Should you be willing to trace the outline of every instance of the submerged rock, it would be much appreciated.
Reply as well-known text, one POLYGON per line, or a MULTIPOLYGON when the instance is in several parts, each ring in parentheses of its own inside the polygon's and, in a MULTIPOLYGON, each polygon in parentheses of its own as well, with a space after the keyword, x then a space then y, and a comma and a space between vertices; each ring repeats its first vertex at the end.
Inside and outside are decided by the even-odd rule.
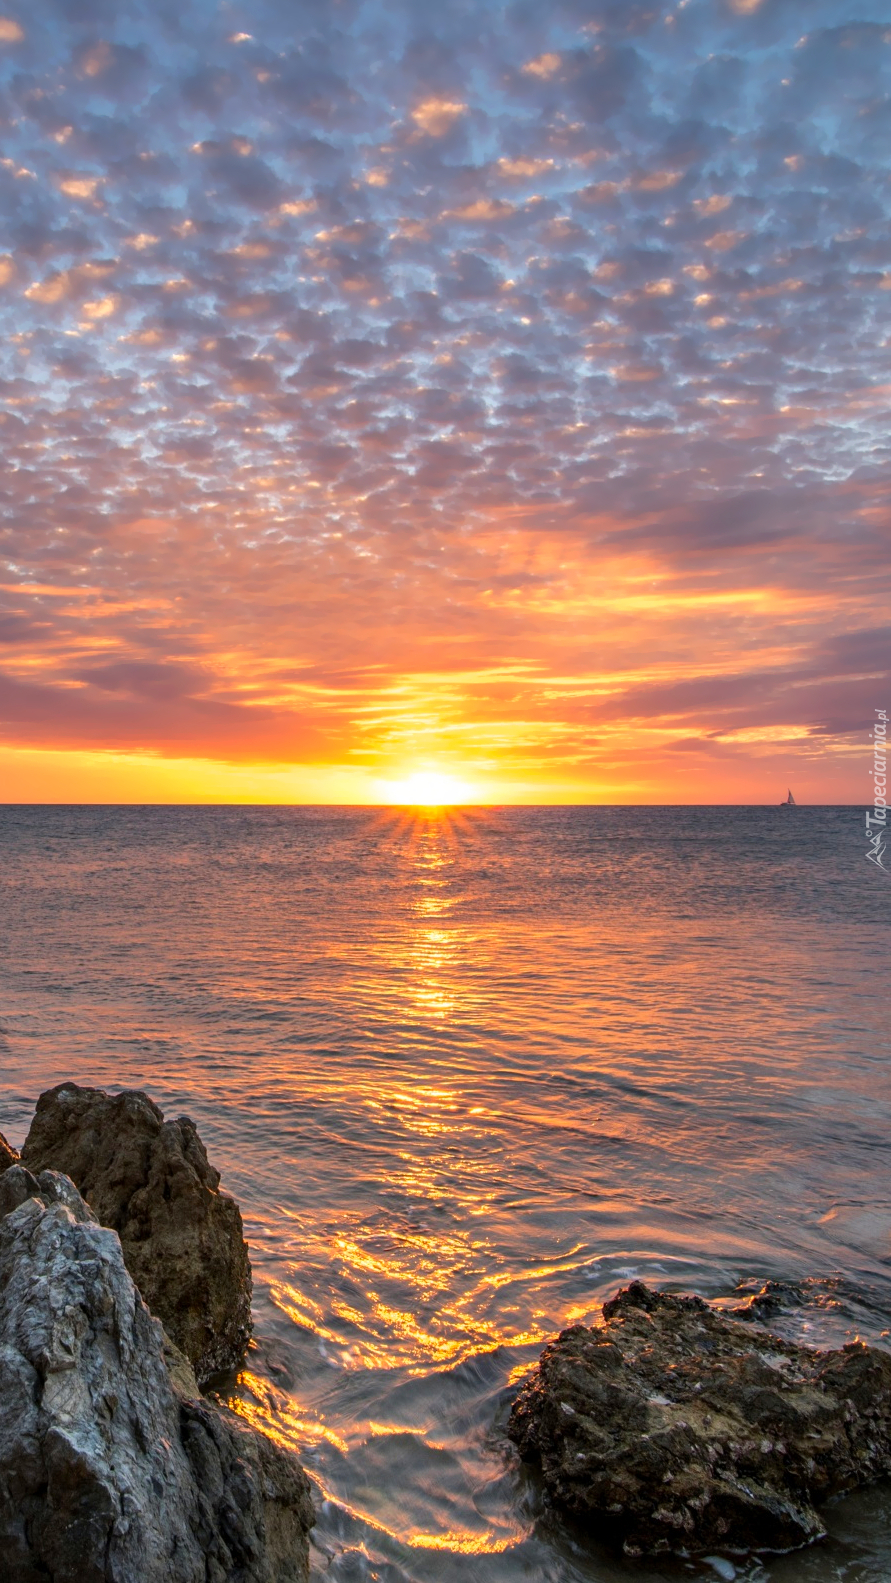
POLYGON ((200 1383, 240 1363, 251 1335, 251 1272, 240 1212, 234 1200, 219 1191, 219 1174, 210 1164, 194 1123, 186 1117, 166 1122, 159 1108, 141 1091, 125 1091, 115 1096, 67 1083, 41 1095, 20 1160, 33 1174, 49 1168, 70 1176, 101 1223, 119 1233, 126 1266, 145 1301, 192 1364, 200 1383))
POLYGON ((784 1550, 810 1542, 825 1533, 815 1504, 891 1472, 891 1356, 857 1342, 827 1353, 800 1347, 712 1312, 701 1298, 669 1296, 635 1283, 603 1305, 603 1328, 571 1327, 544 1349, 537 1370, 514 1401, 507 1433, 525 1457, 539 1462, 553 1504, 581 1519, 593 1537, 621 1537, 629 1554, 716 1549, 784 1550))
POLYGON ((744 1303, 729 1310, 730 1316, 737 1319, 767 1324, 792 1308, 799 1308, 805 1300, 805 1292, 800 1284, 786 1281, 766 1280, 758 1291, 749 1295, 744 1303))
POLYGON ((35 1178, 15 1166, 1 1178, 8 1200, 20 1199, 0 1221, 0 1553, 9 1583, 193 1583, 297 1583, 308 1576, 308 1533, 313 1521, 308 1479, 294 1458, 229 1414, 198 1398, 194 1375, 150 1314, 125 1267, 118 1236, 99 1225, 70 1182, 48 1171, 35 1178))

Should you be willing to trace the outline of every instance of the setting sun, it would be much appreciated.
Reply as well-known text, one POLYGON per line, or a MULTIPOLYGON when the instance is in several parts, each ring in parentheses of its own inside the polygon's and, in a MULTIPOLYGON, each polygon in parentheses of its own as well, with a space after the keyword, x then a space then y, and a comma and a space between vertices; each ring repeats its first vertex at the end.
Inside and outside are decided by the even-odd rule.
POLYGON ((417 771, 406 777, 387 784, 388 800, 396 804, 414 806, 437 807, 472 801, 472 788, 465 783, 449 775, 436 771, 417 771))

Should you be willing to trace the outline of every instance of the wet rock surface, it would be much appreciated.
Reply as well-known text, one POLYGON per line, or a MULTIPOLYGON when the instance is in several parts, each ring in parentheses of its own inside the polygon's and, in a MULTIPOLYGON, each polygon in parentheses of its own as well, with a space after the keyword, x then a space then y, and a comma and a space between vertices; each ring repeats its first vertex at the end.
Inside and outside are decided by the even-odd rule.
POLYGON ((789 1310, 802 1308, 806 1300, 805 1289, 798 1283, 768 1280, 743 1303, 730 1309, 729 1316, 740 1320, 768 1324, 789 1310))
POLYGON ((146 1303, 193 1365, 200 1384, 240 1364, 251 1334, 251 1272, 240 1212, 234 1200, 219 1191, 219 1174, 210 1164, 194 1123, 186 1117, 166 1122, 159 1108, 141 1091, 127 1091, 115 1096, 66 1083, 41 1095, 20 1161, 34 1174, 50 1168, 70 1176, 102 1225, 118 1232, 127 1268, 146 1303))
POLYGON ((603 1328, 570 1327, 544 1349, 538 1368, 514 1401, 507 1432, 525 1458, 538 1462, 553 1506, 575 1516, 592 1537, 621 1540, 628 1554, 714 1550, 786 1550, 823 1536, 817 1504, 891 1472, 891 1355, 855 1342, 829 1353, 796 1346, 756 1327, 757 1309, 742 1323, 715 1313, 698 1297, 672 1297, 635 1283, 603 1305, 603 1328))
POLYGON ((70 1182, 50 1171, 35 1177, 16 1165, 1 1178, 9 1207, 0 1222, 0 1553, 9 1583, 197 1583, 299 1583, 308 1576, 308 1533, 313 1520, 308 1481, 296 1460, 228 1413, 198 1398, 194 1376, 143 1302, 125 1266, 118 1236, 99 1225, 70 1182))

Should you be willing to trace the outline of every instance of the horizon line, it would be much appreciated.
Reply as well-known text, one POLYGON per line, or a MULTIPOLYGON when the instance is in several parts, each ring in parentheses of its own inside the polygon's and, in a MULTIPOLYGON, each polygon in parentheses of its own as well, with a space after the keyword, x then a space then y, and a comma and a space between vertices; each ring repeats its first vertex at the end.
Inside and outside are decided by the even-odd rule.
MULTIPOLYGON (((635 801, 611 802, 553 801, 539 802, 461 801, 437 803, 411 802, 338 802, 225 800, 177 801, 85 801, 13 801, 0 798, 0 808, 253 808, 284 808, 341 809, 368 811, 375 809, 429 811, 497 809, 501 811, 509 809, 580 808, 590 809, 645 808, 779 808, 789 806, 784 802, 653 802, 635 801)), ((872 804, 859 802, 799 802, 793 805, 794 812, 806 808, 870 808, 872 804)))

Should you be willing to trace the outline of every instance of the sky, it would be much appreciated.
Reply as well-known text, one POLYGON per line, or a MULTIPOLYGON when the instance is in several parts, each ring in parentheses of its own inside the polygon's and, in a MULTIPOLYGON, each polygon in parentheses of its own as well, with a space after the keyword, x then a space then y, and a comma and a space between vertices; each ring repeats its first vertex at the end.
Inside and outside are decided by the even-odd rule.
POLYGON ((877 0, 519 0, 512 2, 317 0, 40 0, 0 15, 2 434, 0 553, 0 800, 390 802, 425 784, 474 800, 537 802, 747 802, 872 800, 868 733, 877 709, 891 708, 888 526, 891 263, 891 20, 877 0))

